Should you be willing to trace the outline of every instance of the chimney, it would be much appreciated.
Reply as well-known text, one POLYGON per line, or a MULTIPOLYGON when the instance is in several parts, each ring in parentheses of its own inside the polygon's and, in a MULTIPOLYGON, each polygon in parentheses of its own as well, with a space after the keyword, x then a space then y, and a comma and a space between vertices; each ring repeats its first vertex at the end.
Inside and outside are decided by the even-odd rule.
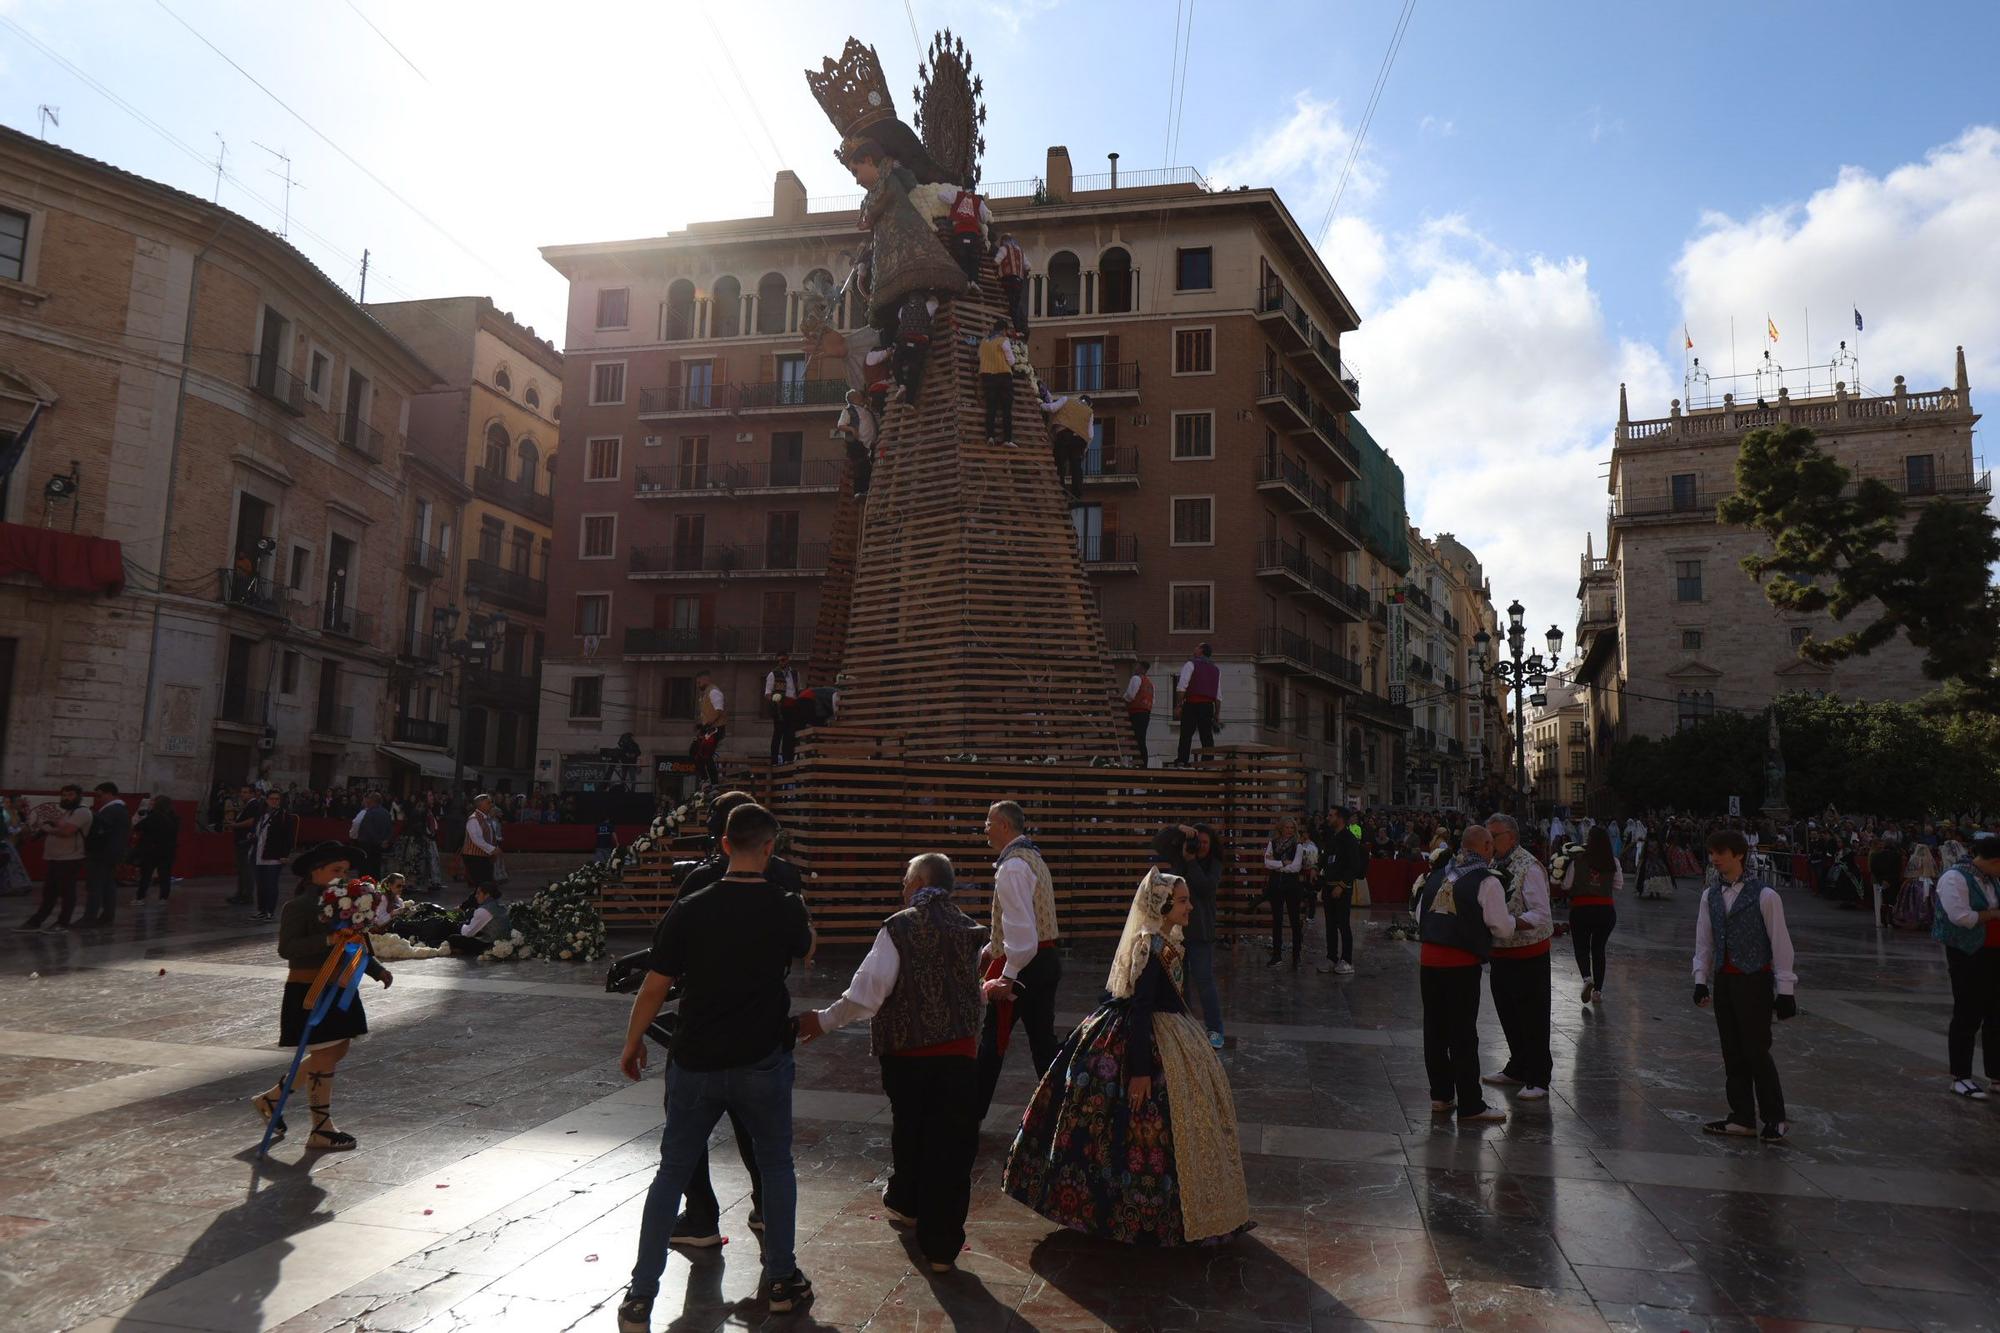
POLYGON ((1073 191, 1073 172, 1068 152, 1065 146, 1052 146, 1047 150, 1044 185, 1049 198, 1060 200, 1067 199, 1073 191))
POLYGON ((782 222, 803 222, 807 214, 807 192, 802 180, 790 169, 777 172, 774 182, 773 207, 773 219, 782 222))
POLYGON ((1118 162, 1120 154, 1116 152, 1108 153, 1110 172, 1110 186, 1114 191, 1117 187, 1118 162))

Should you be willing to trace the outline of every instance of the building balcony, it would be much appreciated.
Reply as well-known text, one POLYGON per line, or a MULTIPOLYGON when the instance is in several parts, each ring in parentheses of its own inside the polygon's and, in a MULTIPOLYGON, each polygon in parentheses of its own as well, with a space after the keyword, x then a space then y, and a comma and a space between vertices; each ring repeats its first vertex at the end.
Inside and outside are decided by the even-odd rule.
POLYGON ((1312 405, 1311 424, 1313 433, 1328 449, 1334 459, 1345 467, 1351 480, 1359 480, 1359 454, 1348 437, 1344 413, 1334 411, 1315 401, 1312 405))
POLYGON ((393 721, 392 737, 398 742, 430 746, 442 748, 448 745, 449 728, 446 722, 397 716, 393 721))
POLYGON ((307 402, 304 382, 272 359, 251 352, 247 357, 249 387, 260 396, 292 416, 302 416, 307 402))
POLYGON ((1363 693, 1347 701, 1346 710, 1350 716, 1357 716, 1367 721, 1392 728, 1407 729, 1412 725, 1412 711, 1407 705, 1393 704, 1376 695, 1363 693))
POLYGON ((737 413, 771 413, 791 411, 815 411, 838 410, 844 403, 849 386, 845 380, 831 379, 791 380, 730 385, 737 413))
POLYGON ((828 568, 830 544, 826 542, 793 542, 764 545, 745 545, 736 547, 737 563, 730 572, 733 578, 809 577, 823 575, 828 568))
POLYGON ((267 692, 249 688, 241 681, 225 681, 218 686, 216 722, 260 729, 268 723, 269 696, 267 692))
POLYGON ((729 468, 702 463, 641 466, 635 472, 634 494, 637 499, 686 499, 704 497, 726 497, 732 494, 729 484, 729 468))
POLYGON ((725 485, 733 492, 774 495, 795 494, 836 494, 840 491, 845 463, 844 459, 824 458, 731 465, 725 485))
POLYGON ((1310 317, 1294 296, 1280 282, 1268 281, 1257 288, 1253 308, 1254 317, 1280 347, 1289 354, 1308 350, 1314 330, 1310 317))
POLYGON ((538 677, 499 669, 468 666, 463 670, 460 681, 462 703, 479 704, 521 712, 536 711, 539 695, 538 677))
POLYGON ((1280 539, 1259 541, 1253 553, 1254 569, 1257 576, 1283 583, 1297 593, 1310 593, 1312 589, 1312 563, 1303 548, 1280 539))
POLYGON ((1136 573, 1138 569, 1137 536, 1128 534, 1096 534, 1079 537, 1079 554, 1086 571, 1099 573, 1126 572, 1136 573))
POLYGON ((1086 485, 1114 486, 1131 485, 1136 486, 1139 482, 1139 457, 1136 447, 1104 447, 1093 445, 1086 450, 1084 457, 1084 480, 1086 485))
POLYGON ((399 637, 397 645, 397 655, 408 661, 435 665, 440 662, 442 655, 439 643, 439 636, 429 631, 419 630, 407 630, 399 637))
POLYGON ((548 524, 554 521, 554 496, 536 491, 532 481, 508 478, 504 473, 492 470, 481 464, 474 468, 474 492, 481 497, 503 505, 540 523, 548 524))
POLYGON ((467 595, 475 588, 481 597, 509 609, 536 616, 546 615, 549 585, 543 580, 534 578, 525 572, 509 569, 492 560, 475 558, 467 562, 467 595))
POLYGON ((1140 363, 1132 361, 1109 363, 1064 364, 1037 370, 1037 376, 1057 394, 1075 393, 1089 395, 1095 401, 1136 401, 1140 395, 1140 363))
POLYGON ((1319 386, 1335 396, 1340 405, 1347 410, 1359 410, 1359 379, 1351 364, 1345 362, 1336 346, 1315 328, 1306 353, 1298 358, 1319 386))
POLYGON ((323 602, 316 608, 315 623, 322 632, 362 644, 372 644, 374 636, 374 618, 344 603, 323 602))
POLYGON ((1294 675, 1307 675, 1313 671, 1313 644, 1303 635, 1295 631, 1273 626, 1258 628, 1255 644, 1255 659, 1259 665, 1273 665, 1294 675))
POLYGON ((384 449, 384 435, 364 419, 352 414, 343 414, 336 419, 335 439, 345 448, 377 463, 382 461, 384 449))
POLYGON ((737 547, 726 545, 697 546, 670 545, 633 546, 628 564, 628 573, 634 578, 708 578, 725 576, 738 566, 737 547))
POLYGON ((1436 733, 1427 728, 1419 727, 1413 727, 1409 734, 1408 747, 1411 751, 1426 752, 1434 749, 1435 737, 1436 733))
POLYGON ((1358 623, 1367 618, 1372 600, 1366 591, 1341 579, 1325 562, 1311 561, 1309 566, 1312 591, 1324 602, 1336 617, 1358 623))
POLYGON ((239 573, 231 569, 218 570, 219 600, 223 604, 263 616, 283 621, 290 620, 291 600, 289 591, 260 576, 239 573))
POLYGON ((1131 655, 1137 652, 1137 626, 1135 622, 1109 622, 1104 625, 1105 638, 1108 652, 1115 655, 1131 655))
POLYGON ((735 652, 740 633, 732 628, 627 627, 624 637, 624 654, 629 658, 668 660, 704 660, 728 656, 735 652))
POLYGON ((322 703, 315 712, 312 732, 317 735, 345 739, 355 735, 354 707, 322 703))
POLYGON ((1256 402, 1277 424, 1287 431, 1299 432, 1311 429, 1314 404, 1303 382, 1287 370, 1264 371, 1260 376, 1256 402))
POLYGON ((1406 678, 1428 682, 1437 682, 1441 674, 1430 662, 1412 655, 1406 662, 1406 678))
POLYGON ((735 409, 735 386, 727 384, 685 384, 655 388, 640 389, 637 415, 641 418, 670 418, 726 415, 735 409))
POLYGON ((407 549, 405 567, 406 572, 413 580, 428 582, 444 575, 449 560, 448 553, 442 548, 412 537, 407 549))
POLYGON ((1312 644, 1312 662, 1314 673, 1333 683, 1359 690, 1361 681, 1361 666, 1329 645, 1312 644))

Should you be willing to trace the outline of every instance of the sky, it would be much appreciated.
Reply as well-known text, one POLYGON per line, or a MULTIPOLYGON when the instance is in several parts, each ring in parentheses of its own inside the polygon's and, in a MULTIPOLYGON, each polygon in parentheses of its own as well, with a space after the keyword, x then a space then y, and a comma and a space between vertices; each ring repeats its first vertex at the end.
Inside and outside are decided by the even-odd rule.
POLYGON ((52 141, 212 198, 218 132, 227 143, 220 201, 275 229, 285 207, 280 152, 291 159, 290 239, 351 292, 367 248, 371 300, 483 292, 560 344, 565 287, 537 253, 546 244, 656 235, 698 219, 767 214, 774 171, 790 167, 815 195, 856 191, 831 156, 832 133, 800 74, 855 34, 879 49, 898 100, 909 98, 923 42, 944 26, 963 37, 987 88, 987 180, 1039 175, 1047 145, 1066 144, 1080 174, 1119 151, 1121 171, 1192 164, 1216 184, 1276 186, 1363 317, 1342 345, 1362 375, 1362 419, 1405 468, 1412 519, 1427 532, 1452 531, 1482 558, 1498 604, 1519 597, 1531 626, 1575 623, 1576 560, 1588 534, 1603 551, 1604 475, 1622 382, 1635 418, 1665 416, 1693 356, 1721 375, 1734 360, 1746 370, 1766 351, 1793 368, 1823 362, 1862 312, 1860 380, 1869 391, 1948 384, 1956 345, 1965 345, 1975 406, 2000 376, 2000 9, 1989 0, 1885 6, 1841 0, 1570 5, 1416 0, 1379 86, 1403 0, 1331 3, 1060 0, 759 3, 316 0, 312 5, 224 0, 0 0, 0 122, 35 133, 42 103, 61 109, 52 141))

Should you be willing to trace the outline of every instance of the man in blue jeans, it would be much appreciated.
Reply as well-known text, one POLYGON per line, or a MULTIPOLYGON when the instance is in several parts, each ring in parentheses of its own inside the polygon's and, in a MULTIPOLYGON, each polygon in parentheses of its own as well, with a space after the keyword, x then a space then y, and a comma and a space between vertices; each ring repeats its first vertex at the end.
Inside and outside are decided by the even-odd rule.
POLYGON ((639 1080, 647 1062, 645 1035, 673 986, 681 988, 679 1019, 666 1080, 666 1121, 658 1170, 647 1196, 632 1279, 617 1315, 624 1333, 647 1333, 683 1192, 717 1122, 726 1112, 751 1138, 763 1186, 764 1253, 760 1295, 773 1313, 789 1312, 812 1298, 812 1286, 795 1264, 796 1184, 791 1148, 794 1033, 786 978, 791 961, 811 955, 814 935, 803 900, 765 878, 779 824, 767 809, 748 802, 730 811, 722 836, 730 867, 720 881, 679 897, 656 929, 648 974, 635 999, 620 1063, 628 1079, 639 1080))

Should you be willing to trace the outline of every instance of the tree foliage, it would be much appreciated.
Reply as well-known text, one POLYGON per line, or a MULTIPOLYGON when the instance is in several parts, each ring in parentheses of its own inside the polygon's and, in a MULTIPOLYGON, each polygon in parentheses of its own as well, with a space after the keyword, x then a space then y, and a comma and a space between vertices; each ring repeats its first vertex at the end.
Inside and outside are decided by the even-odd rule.
POLYGON ((1745 435, 1736 464, 1736 492, 1719 504, 1719 520, 1760 530, 1773 542, 1770 553, 1746 557, 1741 564, 1777 608, 1798 612, 1822 612, 1841 622, 1865 606, 1875 618, 1831 639, 1807 638, 1800 656, 1827 665, 1871 652, 1902 633, 1924 653, 1923 670, 1933 680, 1961 679, 1985 708, 2000 706, 2000 681, 1994 669, 2000 654, 2000 591, 1992 586, 1988 568, 2000 560, 2000 524, 1983 506, 1940 498, 1922 508, 1905 538, 1899 534, 1905 497, 1882 481, 1860 478, 1820 449, 1811 430, 1790 426, 1757 430, 1745 435))

